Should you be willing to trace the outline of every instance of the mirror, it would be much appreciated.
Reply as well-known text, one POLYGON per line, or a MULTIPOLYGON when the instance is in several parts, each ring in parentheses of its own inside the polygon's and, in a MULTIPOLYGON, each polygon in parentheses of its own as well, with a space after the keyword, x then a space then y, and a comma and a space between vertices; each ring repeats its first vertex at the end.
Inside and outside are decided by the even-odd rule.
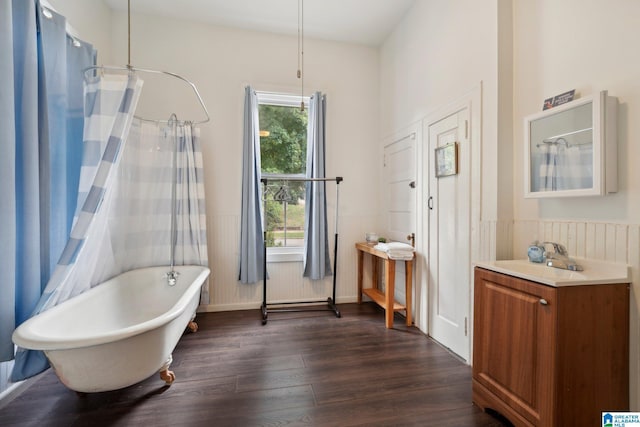
POLYGON ((598 195, 617 191, 617 151, 615 137, 615 114, 617 102, 603 91, 599 95, 576 100, 525 118, 525 168, 526 172, 525 187, 525 197, 557 197, 598 195))

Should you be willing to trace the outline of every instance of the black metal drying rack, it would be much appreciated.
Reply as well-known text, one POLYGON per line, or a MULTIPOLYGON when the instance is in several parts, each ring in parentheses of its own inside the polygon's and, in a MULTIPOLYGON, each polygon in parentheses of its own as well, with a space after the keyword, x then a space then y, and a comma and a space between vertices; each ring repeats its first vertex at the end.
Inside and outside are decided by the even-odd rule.
MULTIPOLYGON (((266 223, 263 231, 264 235, 263 262, 263 301, 261 306, 262 320, 264 326, 267 322, 269 312, 288 312, 311 311, 330 311, 334 313, 336 317, 340 318, 341 314, 336 305, 337 252, 338 248, 338 215, 339 193, 339 184, 343 181, 343 177, 327 178, 301 178, 288 177, 284 178, 273 178, 272 181, 301 181, 305 182, 320 181, 336 181, 336 200, 335 223, 334 246, 333 277, 333 290, 332 295, 325 300, 318 300, 287 302, 267 302, 267 230, 266 223), (319 308, 317 304, 327 302, 326 308, 319 308)), ((269 179, 261 177, 261 181, 264 185, 266 195, 266 189, 269 179)))

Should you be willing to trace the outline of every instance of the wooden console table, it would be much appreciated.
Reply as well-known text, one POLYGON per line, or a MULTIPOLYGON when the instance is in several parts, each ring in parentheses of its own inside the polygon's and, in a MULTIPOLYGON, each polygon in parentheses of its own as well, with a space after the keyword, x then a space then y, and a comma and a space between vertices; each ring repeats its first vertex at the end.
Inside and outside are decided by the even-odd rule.
POLYGON ((394 311, 406 311, 406 325, 411 327, 412 323, 411 303, 412 297, 412 279, 413 259, 409 260, 405 260, 405 291, 406 305, 402 305, 395 301, 394 297, 395 285, 395 266, 396 260, 389 258, 386 252, 381 251, 374 249, 374 244, 360 243, 356 243, 355 246, 358 252, 358 304, 362 303, 362 295, 365 294, 385 310, 385 325, 388 329, 393 327, 394 311), (373 286, 370 288, 363 288, 363 264, 364 252, 372 255, 372 275, 373 286), (386 293, 378 289, 378 259, 384 260, 386 293))

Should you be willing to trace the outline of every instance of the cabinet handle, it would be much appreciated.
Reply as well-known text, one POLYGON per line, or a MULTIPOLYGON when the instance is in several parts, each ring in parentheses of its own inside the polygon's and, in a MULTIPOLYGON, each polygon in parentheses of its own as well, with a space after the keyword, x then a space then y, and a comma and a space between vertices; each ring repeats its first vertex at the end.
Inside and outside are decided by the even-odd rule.
POLYGON ((546 299, 542 298, 539 301, 540 304, 543 305, 548 305, 548 301, 546 299))

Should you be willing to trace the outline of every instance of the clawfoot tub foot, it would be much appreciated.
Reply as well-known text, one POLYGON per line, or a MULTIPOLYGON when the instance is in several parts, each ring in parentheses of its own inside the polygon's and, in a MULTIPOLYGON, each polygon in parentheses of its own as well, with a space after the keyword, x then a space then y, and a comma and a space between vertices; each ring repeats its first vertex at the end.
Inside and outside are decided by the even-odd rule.
POLYGON ((198 325, 196 322, 192 321, 190 321, 187 326, 187 327, 190 331, 190 332, 194 333, 198 331, 198 325))
POLYGON ((160 374, 160 378, 168 385, 171 385, 175 380, 175 373, 169 369, 165 369, 165 370, 160 371, 159 376, 160 374))
POLYGON ((175 375, 173 371, 169 370, 169 367, 172 362, 172 355, 169 355, 168 359, 160 369, 159 372, 160 377, 167 385, 171 385, 175 380, 175 375))

